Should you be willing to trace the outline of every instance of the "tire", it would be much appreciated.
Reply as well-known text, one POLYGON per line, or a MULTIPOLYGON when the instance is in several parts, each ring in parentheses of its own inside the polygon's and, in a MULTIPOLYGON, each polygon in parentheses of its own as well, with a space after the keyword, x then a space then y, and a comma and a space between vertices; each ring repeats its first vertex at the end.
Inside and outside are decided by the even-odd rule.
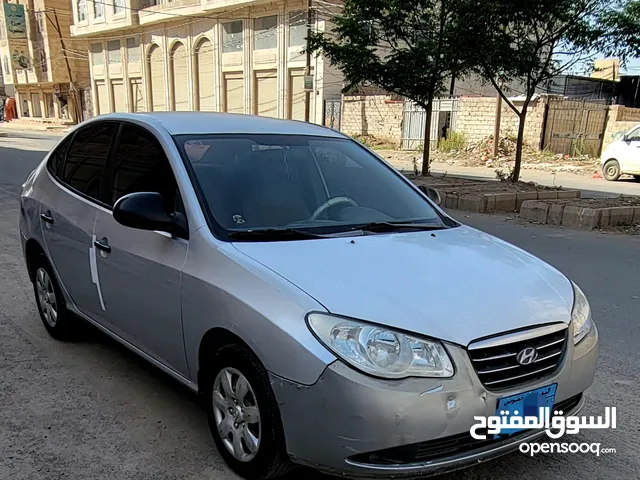
POLYGON ((620 167, 617 160, 612 159, 607 161, 604 165, 602 169, 604 178, 609 181, 614 181, 618 180, 621 175, 620 167))
POLYGON ((58 282, 56 277, 50 264, 44 256, 40 256, 33 267, 34 273, 33 281, 34 293, 38 310, 42 321, 46 329, 51 336, 57 340, 66 341, 71 339, 71 319, 66 307, 66 303, 58 282))
POLYGON ((640 175, 634 175, 634 181, 636 182, 640 182, 640 175))
POLYGON ((239 344, 230 344, 219 349, 205 367, 201 377, 204 383, 203 394, 210 430, 219 453, 234 472, 249 480, 273 479, 283 476, 293 468, 287 454, 281 418, 277 402, 271 387, 266 369, 249 349, 239 344), (254 448, 249 448, 249 442, 245 438, 253 442, 254 448), (246 382, 246 388, 243 383, 243 377, 246 382), (224 431, 228 432, 223 439, 224 431), (214 394, 217 399, 214 404, 214 394), (242 395, 243 389, 247 393, 242 395), (239 443, 233 442, 237 438, 239 443))

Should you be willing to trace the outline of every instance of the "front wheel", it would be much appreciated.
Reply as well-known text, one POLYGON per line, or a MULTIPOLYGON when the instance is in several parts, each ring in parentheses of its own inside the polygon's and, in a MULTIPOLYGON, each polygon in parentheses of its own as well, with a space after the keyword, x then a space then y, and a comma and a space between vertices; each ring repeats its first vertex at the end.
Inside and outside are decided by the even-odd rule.
POLYGON ((286 452, 284 436, 278 405, 270 385, 267 371, 252 352, 242 345, 233 344, 221 348, 211 359, 205 368, 204 393, 209 426, 219 453, 232 470, 246 479, 273 479, 288 473, 292 467, 286 452))
POLYGON ((610 181, 614 181, 618 180, 621 175, 620 165, 617 160, 612 159, 606 162, 603 167, 603 176, 606 180, 610 181))

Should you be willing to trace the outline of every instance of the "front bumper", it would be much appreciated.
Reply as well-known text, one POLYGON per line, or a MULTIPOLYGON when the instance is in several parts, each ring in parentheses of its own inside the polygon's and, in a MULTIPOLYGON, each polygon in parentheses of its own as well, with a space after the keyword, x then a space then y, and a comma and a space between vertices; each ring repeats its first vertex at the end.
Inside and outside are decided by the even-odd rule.
MULTIPOLYGON (((458 371, 452 379, 426 379, 414 378, 392 381, 369 377, 337 361, 330 365, 314 385, 304 386, 272 375, 271 382, 280 407, 288 451, 293 461, 331 473, 365 477, 413 477, 452 471, 503 455, 517 449, 520 443, 538 438, 544 431, 526 432, 498 442, 490 442, 456 455, 444 450, 442 456, 425 461, 377 462, 362 460, 373 457, 366 454, 467 434, 475 421, 473 416, 494 416, 499 398, 557 383, 556 404, 577 397, 592 384, 598 358, 598 334, 595 326, 579 345, 574 346, 570 340, 561 366, 555 373, 543 379, 498 392, 486 390, 478 378, 464 348, 446 345, 458 371)), ((565 414, 574 414, 582 407, 584 400, 580 398, 565 414)))

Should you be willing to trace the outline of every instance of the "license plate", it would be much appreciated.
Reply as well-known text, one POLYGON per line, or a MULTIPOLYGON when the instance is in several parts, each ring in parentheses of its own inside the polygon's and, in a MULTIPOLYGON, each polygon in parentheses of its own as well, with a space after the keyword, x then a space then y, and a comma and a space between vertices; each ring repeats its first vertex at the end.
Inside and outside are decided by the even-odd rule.
MULTIPOLYGON (((500 398, 497 403, 496 416, 509 418, 515 415, 522 417, 533 416, 537 418, 541 407, 548 407, 552 411, 555 399, 557 384, 553 384, 548 386, 506 397, 500 398), (501 413, 506 411, 510 412, 506 416, 501 413)), ((505 429, 501 429, 500 434, 496 434, 494 438, 513 434, 525 430, 525 428, 509 428, 505 429)))

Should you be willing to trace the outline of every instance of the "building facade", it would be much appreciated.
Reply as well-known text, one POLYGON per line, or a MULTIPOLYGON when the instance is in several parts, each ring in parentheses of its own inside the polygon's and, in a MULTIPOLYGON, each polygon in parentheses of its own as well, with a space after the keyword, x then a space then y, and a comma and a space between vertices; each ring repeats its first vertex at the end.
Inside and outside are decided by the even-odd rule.
POLYGON ((0 61, 7 93, 15 97, 19 117, 36 122, 59 123, 75 123, 85 118, 83 97, 84 91, 90 87, 89 64, 86 52, 87 46, 84 40, 70 38, 69 34, 71 22, 68 0, 17 0, 6 3, 0 3, 0 61))
MULTIPOLYGON (((251 114, 301 120, 305 118, 305 80, 306 56, 303 52, 307 30, 306 3, 300 0, 284 0, 276 2, 264 2, 248 0, 162 0, 158 3, 147 0, 74 0, 72 35, 76 38, 88 38, 94 111, 96 115, 114 112, 174 111, 194 110, 251 114)), ((310 122, 323 123, 324 99, 340 97, 342 77, 324 58, 315 56, 310 60, 314 86, 310 96, 310 122)), ((324 30, 326 23, 322 16, 316 15, 312 27, 324 30)))

